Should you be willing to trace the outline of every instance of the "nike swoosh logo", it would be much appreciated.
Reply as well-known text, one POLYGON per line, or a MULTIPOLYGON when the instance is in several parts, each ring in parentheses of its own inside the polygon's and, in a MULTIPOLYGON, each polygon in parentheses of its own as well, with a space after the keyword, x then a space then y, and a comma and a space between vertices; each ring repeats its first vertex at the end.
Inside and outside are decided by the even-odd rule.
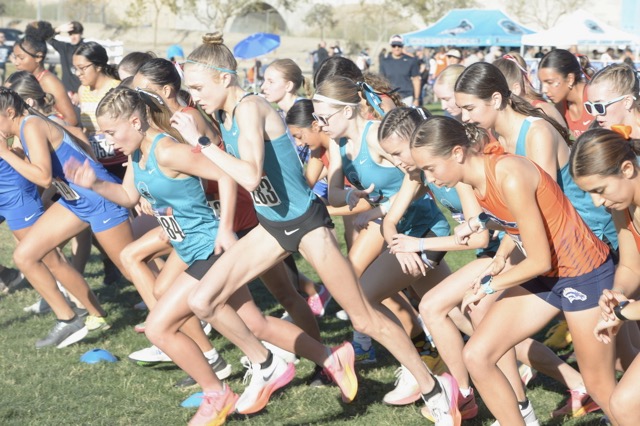
POLYGON ((295 229, 290 231, 286 230, 284 231, 285 235, 289 236, 297 232, 301 228, 297 228, 295 229))
POLYGON ((359 163, 360 164, 362 165, 363 164, 368 160, 366 159, 362 159, 364 160, 360 160, 359 163))
POLYGON ((29 216, 24 218, 24 221, 27 222, 33 218, 37 213, 35 213, 29 216))
POLYGON ((586 120, 588 121, 584 121, 583 124, 584 126, 585 124, 585 126, 590 124, 592 121, 590 120, 586 120))
POLYGON ((102 221, 103 224, 107 224, 111 219, 112 218, 109 218, 102 221))

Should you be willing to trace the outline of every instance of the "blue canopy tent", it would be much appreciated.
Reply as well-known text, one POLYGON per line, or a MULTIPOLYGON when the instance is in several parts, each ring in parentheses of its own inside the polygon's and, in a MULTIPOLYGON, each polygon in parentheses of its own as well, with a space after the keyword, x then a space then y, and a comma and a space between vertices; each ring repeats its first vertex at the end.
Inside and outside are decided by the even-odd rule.
POLYGON ((526 34, 530 34, 534 32, 510 19, 505 13, 499 10, 471 9, 454 9, 434 24, 424 29, 402 35, 405 44, 413 46, 435 47, 442 46, 470 47, 477 46, 506 46, 515 47, 521 45, 521 37, 526 34))

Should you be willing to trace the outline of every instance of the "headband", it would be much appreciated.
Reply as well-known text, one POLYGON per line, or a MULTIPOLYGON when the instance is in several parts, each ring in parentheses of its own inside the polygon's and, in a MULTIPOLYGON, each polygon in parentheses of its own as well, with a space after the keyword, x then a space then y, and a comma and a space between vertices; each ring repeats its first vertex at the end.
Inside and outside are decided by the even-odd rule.
POLYGON ((204 67, 214 69, 221 72, 224 72, 232 74, 237 74, 237 71, 226 68, 221 67, 217 67, 213 65, 206 64, 199 62, 187 59, 184 63, 190 63, 200 65, 204 67))
POLYGON ((139 93, 139 94, 143 94, 156 100, 160 105, 164 105, 164 101, 163 100, 159 95, 146 91, 146 90, 136 86, 135 91, 139 93))
POLYGON ((364 94, 365 98, 378 114, 382 117, 384 117, 385 113, 383 109, 380 106, 382 101, 379 95, 370 85, 362 81, 356 83, 358 87, 364 94))
POLYGON ((341 101, 328 97, 315 93, 312 99, 314 101, 324 102, 336 105, 347 106, 351 106, 355 107, 358 106, 358 103, 350 103, 341 101))

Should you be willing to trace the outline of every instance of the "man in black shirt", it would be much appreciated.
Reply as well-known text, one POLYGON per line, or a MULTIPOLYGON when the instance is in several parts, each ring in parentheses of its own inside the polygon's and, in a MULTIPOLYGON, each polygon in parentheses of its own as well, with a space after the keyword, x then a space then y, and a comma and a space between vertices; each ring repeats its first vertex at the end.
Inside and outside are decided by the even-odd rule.
POLYGON ((390 81, 392 87, 396 88, 403 102, 408 106, 418 106, 420 97, 421 83, 419 64, 415 58, 405 54, 403 51, 404 44, 401 35, 393 35, 390 40, 391 50, 391 54, 384 59, 380 65, 380 73, 390 81))
POLYGON ((80 85, 80 81, 76 75, 72 60, 73 54, 78 46, 83 42, 83 27, 81 22, 73 21, 62 25, 55 29, 56 34, 63 33, 68 33, 70 38, 69 43, 52 38, 46 41, 60 54, 60 63, 62 71, 62 81, 74 105, 78 103, 77 93, 80 85))

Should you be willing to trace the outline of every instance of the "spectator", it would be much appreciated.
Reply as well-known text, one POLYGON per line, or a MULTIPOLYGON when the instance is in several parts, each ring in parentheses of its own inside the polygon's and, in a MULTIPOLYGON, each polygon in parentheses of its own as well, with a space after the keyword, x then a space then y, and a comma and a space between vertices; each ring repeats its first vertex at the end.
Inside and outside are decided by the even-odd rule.
POLYGON ((370 67, 372 63, 371 58, 369 55, 369 48, 365 47, 360 53, 355 62, 358 67, 363 73, 369 70, 370 67))
POLYGON ((334 56, 341 56, 343 55, 343 51, 340 46, 339 41, 336 41, 333 47, 332 46, 334 56))
POLYGON ((69 35, 70 41, 66 42, 55 39, 53 36, 46 41, 60 54, 60 64, 62 72, 61 80, 74 105, 78 105, 78 100, 77 93, 80 86, 80 81, 74 71, 72 59, 74 52, 79 44, 83 42, 83 27, 81 23, 77 21, 73 21, 55 28, 55 34, 66 33, 69 35))
POLYGON ((466 57, 462 63, 464 66, 468 66, 473 64, 474 63, 480 62, 483 60, 482 59, 479 54, 478 49, 471 49, 469 52, 468 56, 466 57))
POLYGON ((609 64, 614 61, 615 57, 614 49, 610 47, 601 55, 600 60, 602 61, 603 65, 603 66, 607 66, 609 64))
POLYGON ((318 44, 318 48, 312 52, 313 62, 313 74, 315 75, 319 67, 329 56, 329 54, 326 48, 326 41, 322 41, 318 44))
POLYGON ((2 32, 0 32, 0 84, 3 84, 5 76, 6 70, 6 63, 9 56, 11 52, 11 47, 5 44, 6 40, 5 34, 2 32))
POLYGON ((460 50, 458 49, 451 49, 446 52, 446 60, 447 66, 454 65, 456 65, 462 63, 462 54, 460 50))
POLYGON ((402 101, 409 106, 414 105, 418 106, 420 97, 420 76, 419 65, 417 60, 403 53, 404 44, 401 35, 393 35, 390 40, 391 50, 391 55, 384 60, 381 65, 381 74, 387 78, 391 83, 392 87, 397 88, 402 101))
POLYGON ((388 54, 389 54, 386 48, 382 48, 378 56, 378 73, 381 73, 382 71, 382 65, 383 61, 387 58, 388 54))
POLYGON ((498 58, 502 57, 503 56, 502 49, 500 46, 491 46, 488 54, 485 55, 485 62, 491 63, 498 58))

